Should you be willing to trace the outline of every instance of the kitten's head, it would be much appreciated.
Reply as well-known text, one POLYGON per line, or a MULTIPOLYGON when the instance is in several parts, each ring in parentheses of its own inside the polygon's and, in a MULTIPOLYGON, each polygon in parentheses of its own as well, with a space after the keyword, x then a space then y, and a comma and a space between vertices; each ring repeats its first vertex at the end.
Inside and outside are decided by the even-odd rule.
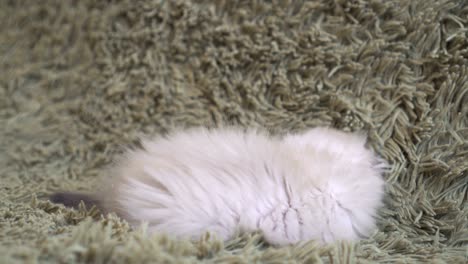
POLYGON ((363 135, 346 133, 330 129, 319 128, 311 130, 299 135, 290 135, 284 138, 284 142, 291 147, 293 153, 302 168, 297 174, 287 178, 284 184, 287 200, 284 205, 274 209, 270 216, 264 217, 260 223, 260 228, 264 231, 266 239, 273 244, 284 245, 306 240, 316 240, 323 243, 328 243, 339 240, 355 240, 366 237, 375 229, 375 221, 374 217, 382 203, 384 192, 384 180, 382 176, 382 170, 385 166, 373 152, 365 147, 366 139, 363 135))

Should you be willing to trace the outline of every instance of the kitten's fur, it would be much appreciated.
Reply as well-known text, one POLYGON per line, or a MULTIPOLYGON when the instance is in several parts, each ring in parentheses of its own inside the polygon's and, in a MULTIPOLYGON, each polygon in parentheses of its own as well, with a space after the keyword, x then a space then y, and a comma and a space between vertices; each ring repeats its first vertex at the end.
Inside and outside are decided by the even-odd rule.
POLYGON ((324 128, 314 128, 300 134, 290 134, 283 137, 273 137, 261 131, 229 128, 213 130, 198 128, 173 133, 168 136, 142 140, 142 149, 129 151, 117 161, 105 184, 108 188, 96 196, 106 212, 115 212, 134 226, 147 221, 150 232, 161 232, 180 237, 197 239, 208 230, 224 240, 231 238, 238 232, 263 231, 266 241, 276 245, 285 245, 308 240, 316 240, 323 243, 329 243, 338 240, 354 240, 367 236, 375 227, 374 215, 381 205, 384 192, 384 181, 381 175, 384 165, 373 152, 365 148, 365 136, 324 128))

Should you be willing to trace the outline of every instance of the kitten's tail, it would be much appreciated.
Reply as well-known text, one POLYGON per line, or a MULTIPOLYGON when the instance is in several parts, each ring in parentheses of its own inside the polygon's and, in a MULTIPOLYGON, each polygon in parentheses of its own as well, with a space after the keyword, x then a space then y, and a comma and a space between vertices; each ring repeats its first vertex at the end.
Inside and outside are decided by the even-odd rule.
POLYGON ((61 204, 65 205, 67 207, 78 209, 80 202, 83 201, 83 202, 88 209, 94 206, 98 209, 102 211, 102 202, 98 199, 92 195, 86 194, 77 193, 69 192, 58 192, 53 194, 48 197, 49 199, 52 203, 61 204))

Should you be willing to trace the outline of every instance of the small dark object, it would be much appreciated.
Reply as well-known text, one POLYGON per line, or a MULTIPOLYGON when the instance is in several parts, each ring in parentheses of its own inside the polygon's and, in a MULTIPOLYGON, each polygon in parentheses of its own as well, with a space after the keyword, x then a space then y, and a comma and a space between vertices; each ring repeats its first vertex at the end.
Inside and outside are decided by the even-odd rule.
POLYGON ((71 207, 77 209, 81 201, 83 201, 87 208, 91 208, 93 206, 100 208, 100 202, 95 198, 90 195, 86 194, 75 193, 69 192, 59 192, 51 195, 49 198, 50 201, 57 204, 62 204, 68 207, 71 207))

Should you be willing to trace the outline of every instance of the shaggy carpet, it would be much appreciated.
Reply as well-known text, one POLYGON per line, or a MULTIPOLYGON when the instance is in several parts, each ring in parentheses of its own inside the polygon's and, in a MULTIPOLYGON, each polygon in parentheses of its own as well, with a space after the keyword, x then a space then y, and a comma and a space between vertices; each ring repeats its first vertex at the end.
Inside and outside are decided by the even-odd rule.
POLYGON ((249 1, 79 0, 10 1, 0 0, 0 263, 348 263, 468 263, 468 2, 461 0, 377 0, 249 1), (134 144, 139 135, 162 133, 176 127, 219 126, 225 124, 265 127, 279 133, 321 125, 332 126, 343 130, 368 132, 371 146, 393 165, 386 177, 388 184, 386 204, 379 214, 379 229, 367 240, 321 247, 311 242, 298 246, 279 248, 267 247, 259 233, 247 234, 224 243, 208 236, 196 242, 171 240, 163 235, 147 236, 143 229, 131 230, 126 223, 113 215, 101 216, 95 208, 70 209, 50 203, 45 197, 56 190, 92 190, 107 164, 126 146, 134 144))

